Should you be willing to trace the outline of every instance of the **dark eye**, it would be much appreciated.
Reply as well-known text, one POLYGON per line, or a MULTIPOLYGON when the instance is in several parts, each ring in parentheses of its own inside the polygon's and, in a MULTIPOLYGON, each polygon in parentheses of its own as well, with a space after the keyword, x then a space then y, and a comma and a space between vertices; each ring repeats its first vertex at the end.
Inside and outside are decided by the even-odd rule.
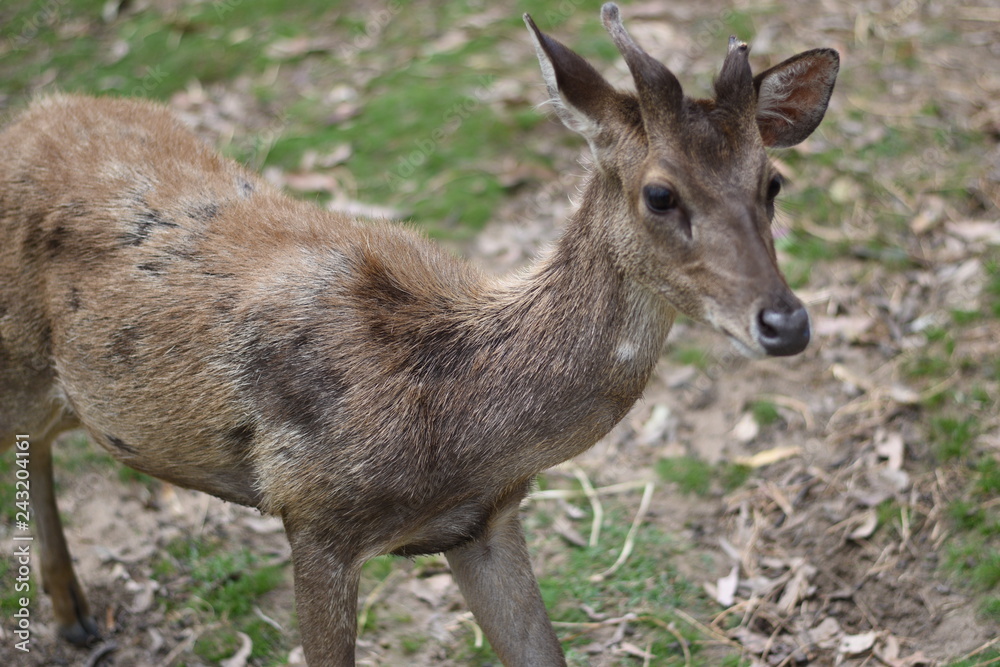
POLYGON ((653 213, 661 214, 666 213, 674 209, 678 206, 678 200, 673 190, 663 186, 653 185, 648 185, 643 188, 643 194, 646 205, 653 213))
POLYGON ((783 179, 780 175, 775 175, 768 184, 767 197, 768 201, 773 201, 781 191, 783 179))

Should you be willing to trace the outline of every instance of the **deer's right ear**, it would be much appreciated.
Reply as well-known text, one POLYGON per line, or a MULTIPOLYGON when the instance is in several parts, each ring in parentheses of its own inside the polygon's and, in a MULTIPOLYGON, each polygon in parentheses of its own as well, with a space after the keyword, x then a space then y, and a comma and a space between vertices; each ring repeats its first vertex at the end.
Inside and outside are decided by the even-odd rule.
POLYGON ((598 134, 612 112, 613 102, 619 93, 583 58, 559 42, 540 31, 528 14, 524 14, 524 20, 531 34, 551 101, 564 125, 584 136, 592 146, 598 134))

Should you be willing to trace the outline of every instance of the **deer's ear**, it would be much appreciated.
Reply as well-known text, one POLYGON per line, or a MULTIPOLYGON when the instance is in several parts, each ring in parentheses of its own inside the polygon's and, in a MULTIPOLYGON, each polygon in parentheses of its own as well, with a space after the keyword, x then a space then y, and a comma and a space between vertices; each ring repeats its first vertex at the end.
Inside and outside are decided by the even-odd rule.
POLYGON ((754 79, 754 86, 757 93, 757 121, 764 144, 769 147, 782 148, 798 144, 810 135, 820 123, 825 113, 839 69, 839 55, 834 49, 817 49, 801 53, 757 75, 754 79))
POLYGON ((524 14, 524 19, 529 29, 551 101, 560 118, 567 127, 583 135, 592 145, 601 128, 609 119, 615 100, 619 94, 586 60, 559 42, 540 31, 528 14, 524 14))

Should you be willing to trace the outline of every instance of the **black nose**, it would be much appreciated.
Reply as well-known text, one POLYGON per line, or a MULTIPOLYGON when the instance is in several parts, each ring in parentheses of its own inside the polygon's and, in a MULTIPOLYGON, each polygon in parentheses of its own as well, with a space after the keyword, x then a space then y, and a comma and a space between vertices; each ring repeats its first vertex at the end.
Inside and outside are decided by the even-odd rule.
POLYGON ((810 339, 810 327, 808 314, 803 306, 799 305, 792 307, 765 308, 758 314, 758 325, 759 341, 769 356, 787 356, 797 354, 806 348, 810 339))

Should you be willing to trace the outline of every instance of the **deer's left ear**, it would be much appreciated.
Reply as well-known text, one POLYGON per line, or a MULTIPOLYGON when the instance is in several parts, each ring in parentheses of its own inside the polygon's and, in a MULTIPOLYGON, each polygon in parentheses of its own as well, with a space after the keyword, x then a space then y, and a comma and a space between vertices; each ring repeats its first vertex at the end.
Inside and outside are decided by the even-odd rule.
POLYGON ((832 93, 839 68, 839 55, 834 49, 816 49, 801 53, 757 75, 754 79, 754 85, 757 95, 757 121, 764 144, 769 147, 780 148, 792 146, 801 142, 813 132, 822 120, 832 93))

